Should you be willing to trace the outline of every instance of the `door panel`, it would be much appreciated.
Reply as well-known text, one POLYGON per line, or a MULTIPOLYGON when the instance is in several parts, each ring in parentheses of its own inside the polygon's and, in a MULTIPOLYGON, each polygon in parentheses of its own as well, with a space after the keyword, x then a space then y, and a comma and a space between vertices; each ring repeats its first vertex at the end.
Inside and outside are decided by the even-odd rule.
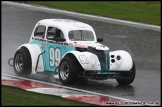
POLYGON ((67 53, 67 52, 75 49, 75 48, 71 46, 67 46, 59 44, 50 43, 46 42, 48 43, 45 43, 45 51, 46 51, 44 56, 45 68, 46 71, 54 72, 58 72, 58 67, 63 55, 67 53))

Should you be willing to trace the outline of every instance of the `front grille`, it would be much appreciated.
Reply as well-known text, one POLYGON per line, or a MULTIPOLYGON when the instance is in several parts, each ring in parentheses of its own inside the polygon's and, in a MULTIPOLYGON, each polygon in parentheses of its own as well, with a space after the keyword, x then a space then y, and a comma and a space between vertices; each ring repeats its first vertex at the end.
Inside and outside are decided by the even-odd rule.
POLYGON ((105 62, 105 52, 102 50, 98 50, 92 47, 88 47, 87 50, 87 52, 90 52, 98 56, 98 57, 100 61, 101 62, 105 62))
POLYGON ((97 50, 97 49, 92 47, 88 47, 87 50, 87 52, 90 52, 96 55, 97 55, 98 58, 100 62, 101 66, 101 71, 107 71, 109 68, 108 63, 109 65, 109 56, 108 51, 101 50, 97 50))

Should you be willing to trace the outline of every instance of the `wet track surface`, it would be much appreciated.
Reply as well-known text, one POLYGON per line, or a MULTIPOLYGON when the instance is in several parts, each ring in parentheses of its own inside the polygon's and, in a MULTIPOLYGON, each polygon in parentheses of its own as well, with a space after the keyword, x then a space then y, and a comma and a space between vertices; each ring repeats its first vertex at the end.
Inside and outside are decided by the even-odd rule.
MULTIPOLYGON (((110 79, 102 81, 89 80, 88 84, 80 84, 70 86, 91 91, 115 96, 140 101, 161 101, 161 82, 160 84, 161 76, 161 69, 160 62, 161 64, 160 48, 160 44, 161 40, 160 35, 161 31, 156 31, 147 29, 128 26, 124 25, 114 24, 102 21, 92 20, 80 17, 60 14, 43 12, 26 8, 9 5, 2 3, 2 29, 1 27, 2 35, 2 48, 1 46, 2 52, 2 58, 1 62, 2 66, 2 73, 13 75, 15 75, 14 71, 12 67, 8 65, 8 59, 12 57, 17 49, 21 44, 28 43, 32 30, 38 20, 49 18, 63 18, 72 19, 87 23, 91 25, 95 29, 97 37, 101 37, 104 39, 103 44, 108 46, 111 51, 118 50, 126 50, 131 54, 136 65, 136 77, 134 81, 131 85, 127 86, 119 86, 115 79, 110 79)), ((59 80, 48 76, 42 75, 33 75, 29 78, 61 84, 59 80)))

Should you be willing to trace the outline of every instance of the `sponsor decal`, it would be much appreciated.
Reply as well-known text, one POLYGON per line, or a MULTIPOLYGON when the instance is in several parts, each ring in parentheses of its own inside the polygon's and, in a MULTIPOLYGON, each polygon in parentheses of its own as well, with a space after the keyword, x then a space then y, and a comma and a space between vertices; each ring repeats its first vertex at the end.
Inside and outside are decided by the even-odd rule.
POLYGON ((44 48, 45 46, 45 44, 43 42, 41 45, 41 48, 44 48))
POLYGON ((74 43, 68 43, 68 46, 72 46, 82 48, 88 48, 88 46, 80 44, 74 43))

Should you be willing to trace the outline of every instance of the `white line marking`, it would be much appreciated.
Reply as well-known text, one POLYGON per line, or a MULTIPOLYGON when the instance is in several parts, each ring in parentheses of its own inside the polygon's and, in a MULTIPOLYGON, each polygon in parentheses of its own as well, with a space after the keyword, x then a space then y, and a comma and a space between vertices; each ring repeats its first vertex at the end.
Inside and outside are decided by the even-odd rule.
POLYGON ((19 79, 31 81, 45 84, 59 87, 63 88, 77 91, 87 93, 96 95, 105 96, 113 98, 127 101, 132 102, 140 102, 138 101, 132 100, 124 98, 114 96, 102 94, 101 93, 93 92, 81 89, 69 87, 67 86, 57 85, 59 84, 45 82, 37 80, 30 79, 26 78, 20 77, 15 76, 2 73, 2 76, 5 76, 19 79))
POLYGON ((161 31, 161 26, 152 25, 148 24, 140 23, 130 21, 126 21, 118 19, 109 18, 100 16, 91 15, 80 13, 68 11, 58 9, 54 9, 46 7, 41 6, 37 7, 39 6, 34 6, 29 4, 19 3, 14 2, 2 1, 2 5, 3 3, 17 6, 20 6, 24 8, 26 7, 38 10, 39 11, 45 11, 46 9, 46 13, 48 10, 48 12, 52 11, 50 12, 58 12, 60 14, 67 14, 77 16, 89 17, 91 20, 100 20, 111 23, 115 23, 123 25, 138 27, 145 28, 158 31, 161 31))
POLYGON ((43 87, 39 88, 26 89, 24 90, 30 91, 37 92, 50 95, 63 96, 61 97, 74 96, 97 96, 95 95, 84 93, 83 95, 83 92, 79 92, 74 90, 70 90, 63 88, 58 87, 60 88, 41 88, 43 87))

